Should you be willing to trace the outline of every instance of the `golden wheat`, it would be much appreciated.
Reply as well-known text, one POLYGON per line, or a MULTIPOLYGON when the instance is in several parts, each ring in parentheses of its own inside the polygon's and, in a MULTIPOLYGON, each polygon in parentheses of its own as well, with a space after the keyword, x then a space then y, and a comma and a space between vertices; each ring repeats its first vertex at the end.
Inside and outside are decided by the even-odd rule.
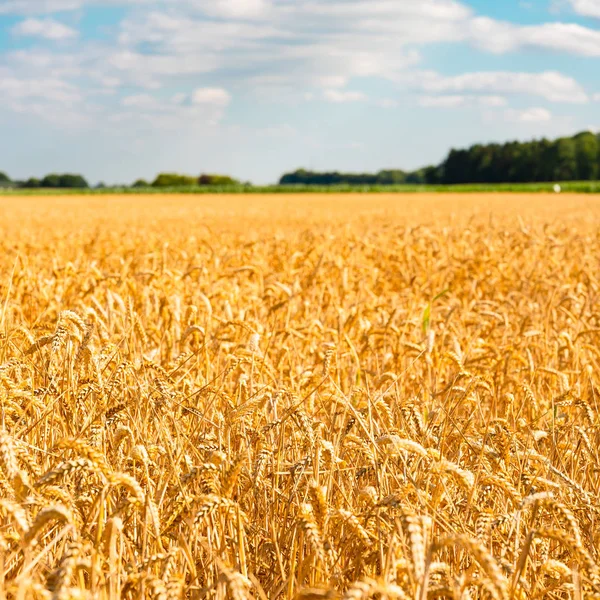
POLYGON ((599 199, 580 196, 310 196, 304 197, 88 197, 0 199, 0 595, 10 598, 303 599, 432 598, 600 598, 599 407, 600 400, 599 199))

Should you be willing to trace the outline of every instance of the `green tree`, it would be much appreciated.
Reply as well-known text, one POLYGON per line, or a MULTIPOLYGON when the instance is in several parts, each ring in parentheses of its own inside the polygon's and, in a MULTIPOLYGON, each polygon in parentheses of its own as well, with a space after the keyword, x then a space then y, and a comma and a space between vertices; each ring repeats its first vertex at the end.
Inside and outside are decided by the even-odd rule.
POLYGON ((133 183, 131 187, 136 188, 143 188, 150 187, 150 185, 146 180, 142 179, 138 179, 133 183))
POLYGON ((197 183, 200 185, 239 185, 240 182, 229 176, 224 175, 212 174, 203 174, 199 176, 197 183))
POLYGON ((61 188, 78 188, 80 189, 89 188, 89 184, 84 177, 78 174, 62 174, 59 179, 61 188))
POLYGON ((4 172, 0 172, 0 186, 2 186, 7 185, 11 183, 11 180, 4 172))
POLYGON ((197 179, 193 177, 174 173, 160 173, 151 184, 154 187, 173 187, 192 186, 197 184, 197 179))
POLYGON ((46 188, 60 188, 60 175, 56 174, 49 174, 42 178, 39 186, 46 188))
POLYGON ((393 185, 404 184, 407 178, 407 174, 401 170, 382 170, 377 174, 376 179, 376 183, 379 185, 393 185))
POLYGON ((577 147, 574 138, 561 138, 555 142, 556 152, 555 157, 556 159, 554 171, 554 180, 559 181, 563 181, 576 180, 578 176, 577 153, 577 147))
POLYGON ((66 174, 50 174, 45 176, 40 182, 40 186, 46 188, 63 188, 82 189, 90 187, 88 183, 82 175, 65 173, 66 174))
POLYGON ((437 184, 441 182, 443 177, 443 173, 441 167, 437 166, 429 166, 424 168, 424 175, 425 183, 430 185, 437 184))
POLYGON ((23 188, 37 188, 41 187, 41 183, 39 179, 38 178, 34 178, 32 177, 25 181, 22 185, 23 188))
POLYGON ((598 178, 599 170, 599 146, 597 136, 590 132, 583 132, 575 136, 576 151, 577 167, 579 179, 586 180, 594 180, 598 178))

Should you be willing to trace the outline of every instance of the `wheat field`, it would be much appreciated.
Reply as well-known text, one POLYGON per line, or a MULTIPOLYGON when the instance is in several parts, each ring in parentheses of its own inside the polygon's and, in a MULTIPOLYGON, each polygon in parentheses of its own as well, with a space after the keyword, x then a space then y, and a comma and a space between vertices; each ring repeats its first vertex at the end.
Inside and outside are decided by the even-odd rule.
POLYGON ((396 195, 50 197, 0 197, 0 598, 176 599, 469 599, 600 598, 599 408, 600 376, 600 198, 594 196, 396 195))

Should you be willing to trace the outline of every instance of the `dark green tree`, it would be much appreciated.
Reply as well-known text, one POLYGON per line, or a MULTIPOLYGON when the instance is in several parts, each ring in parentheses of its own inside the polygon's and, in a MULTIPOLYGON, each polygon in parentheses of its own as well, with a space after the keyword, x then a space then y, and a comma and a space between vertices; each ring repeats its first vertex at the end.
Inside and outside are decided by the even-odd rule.
POLYGON ((67 173, 65 174, 50 174, 45 176, 40 182, 40 186, 46 188, 63 188, 82 189, 90 187, 88 183, 80 174, 71 174, 67 173))
POLYGON ((22 183, 22 187, 25 188, 37 188, 41 187, 41 183, 39 179, 37 178, 32 177, 22 183))
POLYGON ((49 174, 42 178, 39 186, 46 188, 60 188, 60 175, 56 174, 49 174))
POLYGON ((229 176, 224 175, 212 174, 203 174, 199 176, 198 181, 197 180, 198 185, 239 185, 240 182, 229 176))
POLYGON ((553 179, 557 181, 567 181, 577 179, 578 175, 577 152, 577 147, 574 138, 560 138, 556 142, 554 175, 553 179))
POLYGON ((583 132, 575 136, 578 177, 583 180, 594 180, 598 178, 599 170, 599 148, 598 137, 590 132, 583 132))
POLYGON ((138 179, 133 183, 131 187, 136 188, 143 188, 150 187, 150 185, 146 180, 142 179, 138 179))
POLYGON ((377 174, 376 179, 376 183, 379 185, 395 185, 402 184, 406 182, 407 175, 404 171, 400 170, 382 170, 377 174))

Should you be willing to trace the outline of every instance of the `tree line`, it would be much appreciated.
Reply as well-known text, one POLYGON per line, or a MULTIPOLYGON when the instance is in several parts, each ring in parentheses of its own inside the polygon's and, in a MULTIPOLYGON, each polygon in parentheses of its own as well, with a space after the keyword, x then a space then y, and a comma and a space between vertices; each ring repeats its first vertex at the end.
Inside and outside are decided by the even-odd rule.
MULTIPOLYGON (((173 173, 160 173, 153 181, 149 182, 142 179, 136 180, 131 186, 125 185, 114 187, 150 188, 148 187, 165 188, 214 185, 212 186, 242 185, 239 181, 226 175, 210 174, 202 174, 198 176, 190 176, 173 173)), ((89 189, 90 185, 82 175, 76 174, 49 174, 41 179, 35 178, 30 178, 26 180, 12 180, 5 172, 0 172, 0 188, 34 189, 39 188, 89 189)), ((104 188, 106 184, 100 183, 95 188, 104 188)))
POLYGON ((47 175, 41 179, 35 178, 31 178, 22 181, 16 180, 12 181, 6 173, 0 172, 0 187, 11 188, 63 188, 84 189, 90 186, 83 176, 76 174, 51 174, 47 175))
POLYGON ((416 171, 389 170, 371 174, 362 174, 331 172, 319 173, 302 169, 283 175, 279 181, 280 185, 379 185, 402 184, 459 184, 482 183, 515 183, 594 180, 600 177, 600 135, 585 131, 574 136, 550 140, 545 139, 523 142, 514 141, 503 144, 477 144, 465 149, 452 149, 444 161, 436 166, 428 166, 416 171))
POLYGON ((426 182, 426 178, 425 169, 412 172, 406 172, 402 170, 382 170, 375 174, 365 173, 316 172, 310 171, 303 169, 299 169, 291 173, 284 174, 279 181, 279 185, 318 185, 322 186, 333 185, 386 185, 419 184, 426 182))
MULTIPOLYGON (((413 184, 473 184, 516 183, 596 180, 600 178, 600 135, 585 131, 571 137, 565 137, 554 140, 543 139, 526 142, 513 141, 502 144, 477 144, 465 149, 452 149, 441 164, 429 166, 413 171, 404 171, 399 169, 383 170, 373 174, 365 173, 317 172, 301 169, 283 175, 278 182, 282 186, 294 185, 299 186, 308 185, 329 186, 340 185, 357 186, 361 185, 376 186, 413 184)), ((208 174, 192 176, 175 173, 161 173, 152 181, 139 179, 130 186, 126 185, 113 187, 154 188, 170 188, 204 186, 250 186, 226 175, 208 174)), ((50 174, 40 179, 32 178, 22 181, 13 181, 4 173, 0 172, 0 188, 75 188, 84 189, 90 187, 85 178, 78 174, 50 174)), ((101 183, 95 187, 107 187, 101 183)))

